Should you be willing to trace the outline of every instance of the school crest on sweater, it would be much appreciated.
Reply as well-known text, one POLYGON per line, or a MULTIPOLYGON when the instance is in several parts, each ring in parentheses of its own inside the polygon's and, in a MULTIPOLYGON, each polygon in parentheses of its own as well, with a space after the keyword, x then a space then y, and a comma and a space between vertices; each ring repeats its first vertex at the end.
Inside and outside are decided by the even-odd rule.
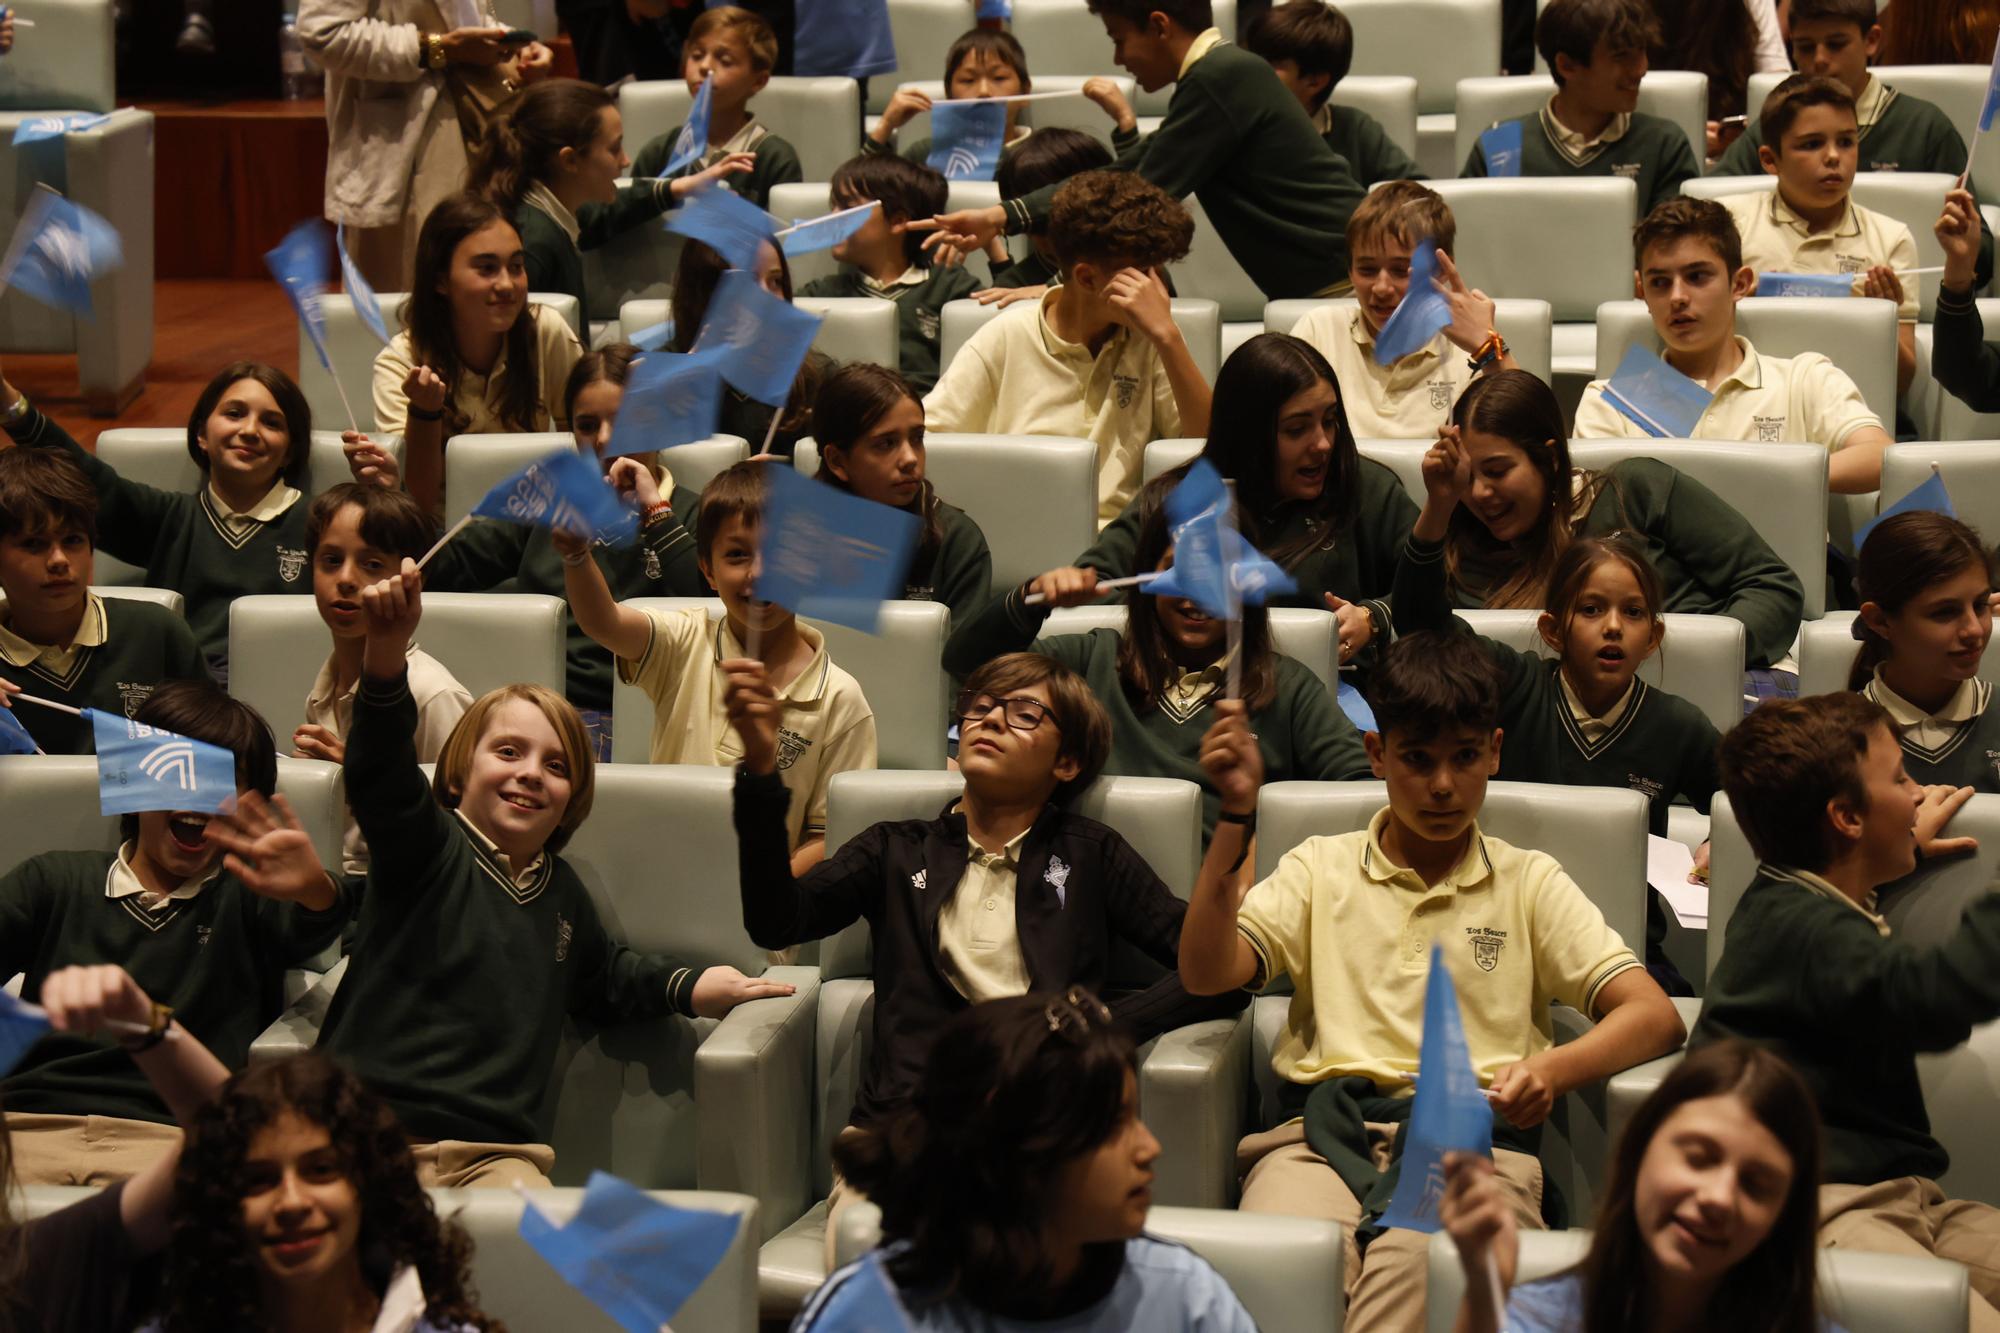
POLYGON ((287 583, 296 581, 304 569, 307 553, 304 549, 297 549, 278 546, 276 550, 280 578, 287 583))

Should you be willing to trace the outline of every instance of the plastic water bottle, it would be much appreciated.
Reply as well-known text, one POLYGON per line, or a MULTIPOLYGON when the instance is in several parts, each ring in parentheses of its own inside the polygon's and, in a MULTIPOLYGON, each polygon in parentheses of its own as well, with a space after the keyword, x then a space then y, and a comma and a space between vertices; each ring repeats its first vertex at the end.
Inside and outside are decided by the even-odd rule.
POLYGON ((310 64, 297 31, 295 15, 288 13, 283 16, 279 37, 282 95, 285 100, 305 100, 323 96, 323 75, 310 64))

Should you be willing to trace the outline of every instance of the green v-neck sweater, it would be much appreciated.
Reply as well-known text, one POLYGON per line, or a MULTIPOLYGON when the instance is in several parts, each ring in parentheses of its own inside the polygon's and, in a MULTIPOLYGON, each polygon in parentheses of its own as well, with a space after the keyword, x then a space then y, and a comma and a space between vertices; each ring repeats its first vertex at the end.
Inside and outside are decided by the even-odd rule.
MULTIPOLYGON (((154 603, 109 596, 103 598, 106 631, 103 645, 77 648, 68 672, 59 675, 37 661, 22 668, 0 659, 0 677, 19 686, 25 693, 80 709, 91 708, 119 717, 132 717, 158 684, 173 679, 207 680, 207 668, 190 629, 180 616, 154 603)), ((13 713, 46 754, 94 754, 93 726, 83 718, 55 710, 25 706, 13 713)))

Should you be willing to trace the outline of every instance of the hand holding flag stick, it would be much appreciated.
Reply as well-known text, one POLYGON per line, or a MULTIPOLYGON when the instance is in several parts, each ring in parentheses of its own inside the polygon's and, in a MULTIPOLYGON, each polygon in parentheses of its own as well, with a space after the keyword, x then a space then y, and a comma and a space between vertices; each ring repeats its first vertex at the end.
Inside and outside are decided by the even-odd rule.
MULTIPOLYGON (((1055 600, 1059 606, 1080 605, 1101 593, 1128 587, 1145 586, 1161 576, 1161 570, 1108 579, 1098 579, 1088 588, 1088 597, 1070 601, 1071 593, 1059 590, 1052 599, 1050 592, 1039 589, 1027 593, 1023 599, 1024 605, 1036 605, 1055 600)), ((1065 570, 1042 575, 1034 582, 1038 585, 1056 573, 1093 573, 1095 571, 1065 570)))

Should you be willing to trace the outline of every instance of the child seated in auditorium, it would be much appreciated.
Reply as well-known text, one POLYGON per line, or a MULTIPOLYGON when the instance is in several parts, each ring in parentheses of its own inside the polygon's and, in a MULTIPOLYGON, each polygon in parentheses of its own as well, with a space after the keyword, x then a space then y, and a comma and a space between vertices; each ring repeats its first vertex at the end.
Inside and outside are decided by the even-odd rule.
POLYGON ((1494 328, 1496 306, 1484 293, 1468 289, 1451 259, 1457 227, 1449 207, 1435 191, 1413 181, 1393 181, 1371 191, 1350 220, 1347 233, 1355 307, 1315 306, 1291 331, 1325 355, 1346 392, 1343 403, 1349 424, 1359 438, 1430 439, 1449 419, 1452 405, 1475 374, 1518 366, 1494 328), (1385 366, 1375 359, 1375 339, 1409 292, 1411 254, 1424 239, 1435 244, 1439 278, 1452 305, 1454 321, 1423 346, 1385 366))
MULTIPOLYGON (((221 747, 234 754, 239 804, 230 816, 165 810, 124 815, 119 850, 47 852, 22 861, 0 881, 0 973, 26 973, 22 993, 34 997, 55 968, 114 959, 231 1069, 247 1064, 251 1042, 282 1012, 284 975, 336 942, 348 916, 342 894, 276 787, 277 760, 269 729, 255 711, 207 681, 171 681, 158 686, 137 712, 136 722, 221 747)), ((121 1049, 96 1040, 56 1033, 39 1041, 0 1084, 16 1171, 26 1184, 99 1184, 130 1177, 180 1142, 173 1115, 121 1049)))
MULTIPOLYGON (((1063 990, 1044 983, 1035 993, 976 1005, 945 1023, 923 1072, 922 1094, 885 1124, 838 1141, 834 1152, 842 1174, 882 1207, 883 1264, 914 1330, 1048 1326, 1076 1333, 1254 1333, 1255 1323, 1220 1275, 1189 1248, 1145 1234, 1159 1143, 1140 1118, 1135 1044, 1098 997, 1080 985, 1063 990)), ((802 1333, 852 1327, 831 1316, 859 1269, 854 1264, 833 1274, 793 1325, 802 1333)))
POLYGON ((842 164, 833 174, 830 203, 835 210, 855 207, 873 200, 879 203, 861 227, 832 248, 832 256, 843 265, 838 273, 808 282, 800 294, 811 297, 870 297, 892 301, 898 308, 898 367, 901 374, 921 391, 928 391, 939 376, 942 309, 948 302, 968 296, 981 285, 964 267, 933 264, 918 232, 899 233, 901 224, 935 215, 944 209, 947 195, 946 179, 932 168, 891 154, 863 154, 842 164))
POLYGON ((1134 172, 1095 171, 1074 178, 1058 189, 1047 236, 1064 273, 1062 285, 1035 302, 1003 311, 968 339, 924 402, 928 426, 939 431, 1089 438, 1097 447, 1097 513, 1100 527, 1115 518, 1139 489, 1145 445, 1155 439, 1207 434, 1211 392, 1175 321, 1161 269, 1186 255, 1194 225, 1181 204, 1134 172))
POLYGON ((571 538, 555 539, 564 556, 567 596, 579 627, 614 656, 621 680, 645 690, 654 706, 650 762, 724 766, 736 763, 743 751, 724 710, 724 662, 744 658, 754 622, 758 658, 783 705, 781 772, 791 799, 783 840, 794 874, 802 874, 824 856, 828 785, 836 773, 877 766, 875 717, 856 680, 832 661, 820 632, 778 605, 757 599, 755 585, 767 484, 759 461, 736 464, 713 479, 700 497, 695 544, 700 570, 722 603, 723 616, 713 621, 705 608, 666 612, 641 611, 615 601, 602 573, 571 538))
MULTIPOLYGON (((1679 193, 1682 182, 1700 174, 1700 164, 1683 128, 1678 123, 1636 110, 1650 49, 1659 41, 1658 26, 1646 0, 1551 0, 1535 22, 1535 42, 1556 84, 1556 92, 1537 113, 1508 122, 1520 125, 1519 175, 1576 178, 1621 177, 1635 181, 1640 216, 1679 193)), ((1491 173, 1484 146, 1475 143, 1460 176, 1485 177, 1491 173)))
POLYGON ((1979 412, 2000 411, 2000 345, 1985 341, 1985 328, 1976 304, 1977 290, 1984 288, 1977 271, 1982 244, 1982 220, 1976 199, 1967 189, 1951 190, 1933 230, 1944 253, 1945 263, 1936 308, 1930 371, 1938 384, 1979 412))
MULTIPOLYGON (((804 180, 796 148, 756 119, 748 103, 767 86, 778 59, 778 40, 769 23, 759 14, 731 4, 707 8, 693 22, 683 43, 683 73, 690 95, 698 95, 704 83, 711 85, 707 142, 697 160, 673 174, 676 199, 686 198, 681 181, 694 188, 712 181, 765 208, 773 186, 804 180)), ((646 143, 634 157, 630 171, 636 180, 661 177, 684 127, 677 125, 646 143)))
MULTIPOLYGON (((183 617, 156 603, 123 597, 101 597, 91 590, 100 499, 90 480, 71 460, 48 450, 8 449, 0 452, 0 643, 0 680, 38 697, 75 708, 91 708, 117 716, 131 716, 159 683, 171 679, 206 680, 208 675, 195 638, 183 617)), ((40 749, 48 754, 88 754, 95 750, 90 723, 68 712, 26 705, 15 714, 40 749)))
MULTIPOLYGON (((1017 197, 1052 184, 1059 184, 1085 172, 1111 167, 1113 156, 1099 139, 1079 131, 1058 126, 1040 130, 1001 160, 995 179, 1003 198, 1017 197)), ((1021 299, 1039 298, 1047 287, 1062 282, 1061 267, 1047 236, 1047 218, 1041 218, 1025 232, 1029 250, 1019 261, 994 259, 991 287, 973 294, 983 304, 999 303, 1003 308, 1021 299)))
MULTIPOLYGON (((1761 354, 1736 329, 1736 304, 1755 292, 1757 274, 1746 262, 1735 220, 1729 209, 1717 201, 1686 197, 1670 200, 1645 217, 1634 230, 1635 289, 1647 306, 1668 364, 1715 395, 1690 434, 1697 439, 1816 443, 1829 450, 1829 489, 1841 493, 1863 493, 1879 487, 1882 452, 1891 438, 1852 380, 1823 354, 1807 352, 1786 359, 1761 354)), ((1602 378, 1587 385, 1575 413, 1574 437, 1647 439, 1647 431, 1610 404, 1602 378)))
POLYGON ((607 1025, 678 1015, 719 1018, 744 1000, 791 993, 792 986, 745 976, 730 966, 698 968, 666 955, 638 953, 611 939, 578 873, 558 855, 590 812, 596 771, 587 735, 574 707, 543 686, 519 683, 488 692, 459 719, 429 780, 422 773, 415 746, 416 706, 408 681, 408 650, 421 618, 421 576, 407 559, 399 574, 371 585, 361 595, 366 642, 344 765, 347 797, 372 856, 347 969, 323 1025, 318 1045, 386 1099, 412 1138, 419 1176, 426 1186, 545 1184, 554 1160, 544 1108, 566 1016, 607 1025))
POLYGON ((1539 1128, 1564 1093, 1679 1046, 1684 1028, 1671 1002, 1554 858, 1481 834, 1476 819, 1501 754, 1499 681, 1484 653, 1461 635, 1421 634, 1397 639, 1373 677, 1371 700, 1380 730, 1365 737, 1370 759, 1390 798, 1365 831, 1311 838, 1286 853, 1274 874, 1240 895, 1230 872, 1248 851, 1264 766, 1247 719, 1235 704, 1204 748, 1203 761, 1222 796, 1223 817, 1204 860, 1181 936, 1180 976, 1192 994, 1210 994, 1292 978, 1297 988, 1273 1060, 1285 1122, 1243 1140, 1243 1210, 1337 1219, 1348 1236, 1347 1318, 1357 1329, 1423 1329, 1428 1236, 1378 1226, 1401 1164, 1376 1127, 1407 1121, 1422 1035, 1425 985, 1433 946, 1441 947, 1458 988, 1471 1060, 1493 1108, 1496 1164, 1520 1225, 1541 1227, 1539 1128), (1595 1021, 1589 1033, 1558 1047, 1551 1033, 1550 999, 1570 1005, 1595 1021), (1357 1225, 1374 1233, 1362 1256, 1352 1246, 1357 1225))
MULTIPOLYGON (((945 97, 956 100, 1011 97, 1033 92, 1026 55, 1015 35, 1002 29, 973 28, 956 39, 946 53, 944 64, 945 97)), ((928 164, 933 142, 928 138, 900 144, 897 132, 914 117, 931 109, 932 99, 912 84, 896 89, 875 126, 861 140, 864 153, 896 153, 916 163, 928 164)), ((1000 162, 1004 162, 1037 131, 1019 121, 1025 102, 1007 102, 1000 162)))
POLYGON ((1915 243, 1908 227, 1900 221, 1854 204, 1850 197, 1856 168, 1858 135, 1854 98, 1834 79, 1793 74, 1778 85, 1766 99, 1759 118, 1765 142, 1757 151, 1763 173, 1778 177, 1774 189, 1731 195, 1722 200, 1737 225, 1745 265, 1760 273, 1787 272, 1855 275, 1857 295, 1888 300, 1898 305, 1898 393, 1907 392, 1915 370, 1915 327, 1920 311, 1916 278, 1905 279, 1917 266, 1915 243))
POLYGON ((1468 1152, 1447 1153, 1439 1217, 1455 1244, 1466 1280, 1456 1326, 1462 1333, 1498 1333, 1505 1329, 1559 1330, 1673 1328, 1834 1331, 1817 1313, 1819 1251, 1815 1244, 1821 1132, 1812 1095, 1797 1072, 1769 1050, 1732 1040, 1692 1053, 1678 1063, 1634 1114, 1614 1152, 1585 1257, 1573 1267, 1530 1281, 1520 1277, 1518 1228, 1490 1159, 1468 1152))
MULTIPOLYGON (((794 375, 792 387, 781 410, 752 398, 724 382, 716 433, 738 435, 770 455, 790 459, 799 439, 812 435, 812 407, 821 384, 835 363, 823 353, 810 349, 794 375), (771 422, 783 410, 774 431, 771 422)), ((669 307, 668 350, 685 353, 694 347, 715 288, 730 265, 714 248, 690 238, 683 243, 675 272, 669 307)), ((789 264, 778 245, 768 240, 761 245, 753 272, 762 290, 791 303, 794 294, 789 264)), ((697 575, 692 596, 705 591, 697 575)), ((692 515, 690 506, 681 512, 692 515)))
POLYGON ((1973 850, 1973 839, 1941 835, 1972 789, 1920 785, 1908 774, 1890 713, 1860 694, 1842 693, 1764 703, 1723 737, 1719 770, 1732 810, 1760 865, 1727 922, 1721 956, 1710 976, 1690 1048, 1734 1036, 1766 1046, 1796 1066, 1817 1098, 1826 1146, 1818 1202, 1820 1244, 1866 1251, 1936 1254, 1965 1264, 1972 1285, 1972 1328, 2000 1327, 2000 1212, 1984 1203, 1948 1197, 1937 1182, 1950 1164, 1929 1123, 1916 1057, 1951 1050, 1977 1025, 2000 1017, 2000 894, 1979 893, 1935 945, 1899 941, 1879 913, 1877 891, 1911 873, 1921 860, 1973 850))
MULTIPOLYGON (((407 492, 343 482, 314 498, 309 511, 306 542, 312 553, 313 593, 318 611, 332 635, 332 651, 316 677, 306 699, 305 722, 293 734, 294 756, 342 764, 360 678, 366 638, 360 597, 362 590, 400 569, 403 559, 420 560, 435 537, 432 522, 407 492)), ((447 667, 412 644, 408 654, 409 681, 418 716, 414 736, 419 762, 436 763, 452 730, 473 700, 447 667)), ((351 811, 346 813, 341 872, 350 876, 366 875, 368 848, 351 811)), ((517 530, 514 525, 486 524, 478 527, 517 530)))
POLYGON ((1243 43, 1245 49, 1269 62, 1281 81, 1311 117, 1328 146, 1347 163, 1357 181, 1366 189, 1385 181, 1423 179, 1417 163, 1395 144, 1371 114, 1358 108, 1334 105, 1330 96, 1351 67, 1354 49, 1353 25, 1337 7, 1326 0, 1293 0, 1272 6, 1251 21, 1243 43))
MULTIPOLYGON (((1171 969, 1185 906, 1116 831, 1069 809, 1070 800, 1098 777, 1111 745, 1110 722, 1088 684, 1072 670, 1036 653, 1008 654, 974 671, 956 700, 964 794, 931 820, 894 820, 873 824, 802 875, 783 856, 781 832, 796 801, 782 780, 784 707, 763 667, 736 654, 721 665, 727 674, 725 705, 741 754, 735 794, 743 918, 752 940, 773 951, 831 935, 859 919, 869 922, 874 952, 874 1039, 847 1130, 879 1128, 921 1098, 925 1052, 949 1017, 981 1001, 1082 984, 1101 991, 1112 981, 1114 943, 1121 941, 1171 969)), ((1240 1009, 1240 997, 1196 1004, 1170 972, 1150 987, 1114 1000, 1114 1007, 1140 1041, 1180 1024, 1240 1009)), ((853 1193, 836 1179, 826 1231, 830 1257, 839 1214, 853 1193)))

